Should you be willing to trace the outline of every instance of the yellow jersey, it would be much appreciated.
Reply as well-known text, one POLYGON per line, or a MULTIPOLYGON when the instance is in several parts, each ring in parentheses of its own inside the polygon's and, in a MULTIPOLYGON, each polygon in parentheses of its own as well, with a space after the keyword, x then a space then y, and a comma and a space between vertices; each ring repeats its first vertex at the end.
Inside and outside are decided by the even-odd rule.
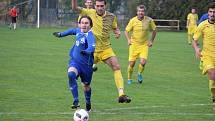
MULTIPOLYGON (((78 21, 79 23, 79 19, 82 18, 80 17, 86 15, 86 13, 82 13, 84 12, 82 10, 79 14, 78 21)), ((92 9, 94 8, 85 8, 87 10, 92 9)), ((83 9, 82 7, 81 9, 83 9)))
POLYGON ((199 40, 199 37, 202 36, 203 40, 203 45, 202 54, 203 56, 206 55, 210 56, 215 57, 215 23, 212 23, 214 24, 208 22, 208 20, 203 21, 202 23, 200 23, 195 32, 193 37, 195 41, 196 40, 199 40))
POLYGON ((96 40, 96 47, 95 51, 102 51, 110 47, 110 34, 113 29, 117 28, 117 19, 115 15, 114 14, 107 11, 104 12, 106 13, 102 16, 97 15, 96 10, 94 9, 88 9, 82 8, 81 10, 81 14, 86 15, 87 15, 92 19, 93 23, 93 25, 92 30, 95 36, 96 40))
POLYGON ((131 31, 132 32, 131 35, 131 43, 134 44, 143 44, 147 42, 148 41, 149 31, 151 30, 155 30, 156 28, 156 26, 152 18, 148 17, 149 16, 144 16, 144 19, 143 20, 139 20, 136 15, 136 17, 131 18, 127 26, 126 27, 126 31, 129 32, 131 31))
POLYGON ((187 20, 189 20, 189 27, 192 26, 197 26, 198 16, 197 14, 189 13, 187 17, 187 20))

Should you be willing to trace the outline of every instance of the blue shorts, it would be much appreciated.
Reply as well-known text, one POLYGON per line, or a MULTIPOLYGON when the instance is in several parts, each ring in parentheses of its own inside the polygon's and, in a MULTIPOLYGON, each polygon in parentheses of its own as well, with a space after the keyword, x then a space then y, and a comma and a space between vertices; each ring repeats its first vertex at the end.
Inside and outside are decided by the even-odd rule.
POLYGON ((68 68, 73 67, 77 69, 78 73, 77 79, 80 75, 81 81, 81 82, 87 85, 90 85, 92 79, 93 71, 92 66, 87 65, 85 64, 81 64, 71 59, 70 58, 68 68))

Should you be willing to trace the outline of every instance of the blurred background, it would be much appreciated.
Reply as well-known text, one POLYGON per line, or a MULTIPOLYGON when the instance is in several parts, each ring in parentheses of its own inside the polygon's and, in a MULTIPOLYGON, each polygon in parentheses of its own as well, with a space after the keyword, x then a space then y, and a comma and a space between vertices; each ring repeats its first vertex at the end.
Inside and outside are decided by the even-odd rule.
MULTIPOLYGON (((136 6, 140 4, 144 4, 147 9, 147 15, 154 19, 175 20, 179 20, 179 29, 184 31, 186 24, 186 18, 192 7, 194 7, 197 9, 197 13, 201 18, 201 15, 207 11, 207 6, 209 2, 215 1, 215 0, 107 0, 108 5, 107 6, 107 10, 114 13, 117 16, 119 25, 122 31, 130 18, 136 15, 136 6)), ((76 26, 77 16, 78 16, 75 12, 71 10, 71 0, 40 0, 40 27, 49 27, 76 26)), ((25 27, 36 27, 37 23, 37 18, 38 0, 0 0, 0 25, 9 25, 10 21, 10 16, 9 18, 8 12, 11 7, 15 5, 17 6, 18 14, 18 26, 25 27)), ((170 22, 163 22, 159 24, 166 24, 174 26, 175 22, 168 21, 170 22)), ((78 0, 79 6, 84 6, 84 0, 78 0)))

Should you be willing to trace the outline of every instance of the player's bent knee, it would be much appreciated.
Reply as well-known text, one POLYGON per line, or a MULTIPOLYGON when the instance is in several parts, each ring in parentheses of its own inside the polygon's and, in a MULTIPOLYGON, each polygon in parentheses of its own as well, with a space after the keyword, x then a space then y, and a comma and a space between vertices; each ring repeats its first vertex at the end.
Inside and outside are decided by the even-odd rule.
POLYGON ((76 78, 76 73, 72 71, 70 72, 68 72, 68 76, 69 80, 75 80, 76 78))
POLYGON ((135 64, 135 62, 134 61, 130 61, 129 64, 130 67, 133 68, 135 64))
POLYGON ((83 85, 84 91, 89 91, 91 88, 89 84, 87 85, 85 84, 83 85))
POLYGON ((142 66, 146 66, 144 65, 148 62, 144 59, 143 58, 140 62, 142 66))
POLYGON ((120 65, 118 64, 114 65, 113 64, 112 68, 115 72, 115 70, 120 70, 120 65))
POLYGON ((215 69, 209 69, 208 71, 208 75, 210 80, 215 80, 215 69))

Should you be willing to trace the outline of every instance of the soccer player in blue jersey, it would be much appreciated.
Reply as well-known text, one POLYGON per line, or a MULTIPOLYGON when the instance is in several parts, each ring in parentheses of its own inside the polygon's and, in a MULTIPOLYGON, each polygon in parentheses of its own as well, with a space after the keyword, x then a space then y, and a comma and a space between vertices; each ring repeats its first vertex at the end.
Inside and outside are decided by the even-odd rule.
POLYGON ((53 35, 57 37, 64 37, 70 35, 74 35, 76 36, 76 40, 74 46, 71 48, 70 53, 70 58, 68 68, 68 73, 69 83, 70 89, 72 93, 74 101, 71 107, 72 109, 76 109, 80 107, 78 93, 78 88, 76 80, 80 76, 81 80, 83 86, 86 104, 86 110, 89 111, 91 110, 91 89, 90 85, 92 77, 93 71, 92 67, 94 60, 94 56, 93 56, 95 48, 95 38, 91 30, 91 29, 93 25, 91 18, 87 16, 82 16, 79 20, 79 28, 73 28, 63 32, 54 32, 53 35))

